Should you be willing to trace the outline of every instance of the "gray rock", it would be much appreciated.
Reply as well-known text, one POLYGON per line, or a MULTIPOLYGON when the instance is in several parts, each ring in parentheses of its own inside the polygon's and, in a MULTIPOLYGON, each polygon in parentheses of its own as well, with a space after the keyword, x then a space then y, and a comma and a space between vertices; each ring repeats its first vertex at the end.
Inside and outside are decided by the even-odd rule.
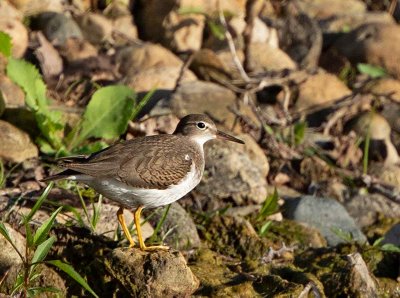
MULTIPOLYGON (((258 154, 254 154, 246 143, 245 146, 230 142, 222 142, 216 141, 205 147, 205 151, 206 165, 204 174, 201 182, 196 189, 197 192, 213 201, 218 201, 224 199, 232 198, 237 205, 252 203, 261 204, 265 199, 267 195, 267 183, 266 179, 269 169, 268 161, 261 149, 258 154)), ((249 137, 244 141, 248 143, 255 142, 249 137)))
POLYGON ((82 33, 79 27, 75 21, 71 18, 65 15, 60 13, 50 12, 46 12, 38 15, 38 29, 42 30, 47 39, 54 44, 59 45, 63 45, 67 39, 71 38, 75 38, 82 39, 82 33))
POLYGON ((379 194, 360 194, 350 198, 349 200, 345 200, 343 203, 345 207, 349 213, 356 222, 358 226, 362 228, 367 227, 377 222, 383 213, 387 218, 400 218, 400 206, 396 203, 379 194))
POLYGON ((360 253, 357 252, 347 255, 347 259, 351 268, 349 274, 350 280, 349 278, 350 285, 349 283, 350 292, 352 297, 366 297, 371 298, 378 297, 377 292, 376 278, 370 273, 368 268, 360 253))
POLYGON ((366 237, 357 226, 354 220, 340 203, 333 199, 308 196, 302 196, 298 198, 286 200, 283 215, 287 218, 307 224, 318 229, 325 238, 330 246, 334 246, 347 241, 339 236, 337 231, 335 234, 336 229, 340 230, 343 232, 352 234, 352 239, 358 242, 363 243, 367 241, 366 237))
MULTIPOLYGON (((4 106, 6 109, 13 108, 20 108, 25 106, 25 95, 21 88, 13 82, 7 77, 2 75, 0 75, 0 91, 2 99, 0 97, 0 102, 4 99, 4 106)), ((0 104, 0 112, 1 110, 1 102, 0 104)))
POLYGON ((384 235, 384 237, 382 243, 388 243, 393 244, 397 246, 400 246, 400 223, 396 224, 384 235))
POLYGON ((187 265, 185 259, 182 254, 176 251, 170 251, 158 250, 151 252, 146 252, 139 249, 123 249, 119 248, 112 251, 112 253, 106 257, 105 264, 107 271, 118 281, 122 284, 128 293, 134 297, 188 297, 199 287, 199 281, 187 265))
POLYGON ((26 133, 9 123, 4 121, 0 120, 0 159, 8 160, 14 162, 21 162, 27 159, 39 156, 38 155, 38 150, 36 146, 32 143, 29 137, 26 133))
MULTIPOLYGON (((182 207, 176 202, 172 203, 167 216, 162 226, 161 231, 161 238, 168 233, 167 237, 163 241, 175 249, 180 250, 186 250, 199 247, 200 245, 200 238, 198 234, 196 226, 193 220, 183 207, 182 207)), ((165 208, 160 208, 156 210, 155 215, 150 218, 150 221, 154 227, 160 220, 164 212, 165 208)))

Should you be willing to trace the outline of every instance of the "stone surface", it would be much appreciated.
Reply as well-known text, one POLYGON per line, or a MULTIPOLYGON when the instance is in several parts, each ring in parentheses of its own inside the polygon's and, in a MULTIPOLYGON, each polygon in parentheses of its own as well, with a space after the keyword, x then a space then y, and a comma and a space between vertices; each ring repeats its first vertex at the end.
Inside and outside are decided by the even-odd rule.
POLYGON ((188 297, 198 288, 199 284, 198 280, 187 265, 183 256, 178 251, 169 251, 159 250, 152 252, 145 252, 138 249, 125 249, 117 248, 110 253, 106 258, 105 263, 107 269, 111 276, 120 282, 124 287, 128 293, 134 297, 188 297))
POLYGON ((336 228, 343 232, 352 234, 352 239, 358 242, 363 243, 367 241, 366 237, 357 226, 353 219, 342 205, 334 199, 314 197, 312 196, 302 196, 298 198, 285 200, 284 210, 283 213, 285 217, 300 222, 302 222, 318 229, 326 239, 329 246, 334 246, 341 243, 345 243, 346 241, 338 236, 334 231, 336 228))
POLYGON ((357 63, 361 62, 379 66, 385 69, 389 73, 398 78, 400 77, 400 63, 396 57, 400 54, 400 26, 395 24, 377 23, 369 23, 359 27, 345 35, 334 44, 335 48, 352 62, 357 63))
POLYGON ((384 235, 384 239, 382 241, 383 244, 389 243, 398 246, 400 246, 400 223, 397 224, 396 224, 384 235))
POLYGON ((0 120, 0 159, 2 159, 14 162, 21 162, 27 159, 39 156, 38 155, 38 149, 32 142, 27 134, 11 124, 7 122, 0 120))
POLYGON ((98 50, 91 44, 87 41, 73 38, 68 38, 62 46, 59 46, 59 51, 62 56, 66 59, 66 61, 70 63, 80 61, 78 60, 83 60, 94 57, 98 56, 98 50))
MULTIPOLYGON (((276 71, 280 71, 286 69, 296 69, 297 65, 287 54, 278 48, 276 48, 265 43, 252 43, 249 48, 250 52, 250 64, 254 72, 276 71)), ((237 71, 236 67, 233 60, 230 50, 222 50, 217 53, 219 58, 232 72, 236 73, 237 71)), ((242 50, 238 50, 237 53, 239 59, 243 64, 244 55, 242 50)))
POLYGON ((28 32, 22 22, 16 18, 0 17, 0 31, 7 33, 11 37, 12 41, 12 56, 16 58, 21 58, 24 54, 28 46, 28 32))
MULTIPOLYGON (((14 265, 22 264, 22 261, 18 254, 9 242, 0 234, 0 245, 1 249, 0 252, 0 275, 3 276, 9 268, 10 268, 14 265)), ((5 223, 5 226, 11 239, 20 253, 24 256, 25 252, 25 239, 19 232, 15 230, 7 223, 5 223)))
MULTIPOLYGON (((128 76, 124 81, 125 84, 132 88, 137 92, 147 92, 154 88, 163 90, 167 90, 171 91, 175 88, 177 80, 179 76, 181 71, 181 67, 167 66, 163 66, 159 67, 157 66, 139 72, 135 74, 128 76)), ((190 70, 186 70, 182 78, 181 82, 186 82, 195 81, 196 77, 190 70)))
POLYGON ((299 7, 301 7, 301 10, 308 14, 311 17, 319 19, 326 19, 340 15, 352 15, 361 14, 366 12, 366 4, 361 1, 355 0, 349 0, 345 1, 339 0, 326 0, 322 1, 318 0, 300 0, 299 3, 299 7))
POLYGON ((295 106, 296 110, 301 111, 308 109, 312 107, 319 106, 323 107, 325 105, 331 104, 338 100, 342 99, 346 96, 351 95, 351 90, 347 88, 347 86, 335 76, 331 74, 321 71, 317 73, 309 76, 304 83, 299 84, 299 92, 297 100, 295 106))
POLYGON ((184 64, 177 56, 167 49, 159 45, 156 44, 146 43, 124 47, 117 51, 116 57, 116 61, 119 66, 119 72, 125 76, 133 75, 139 72, 147 70, 153 67, 180 67, 184 64))
POLYGON ((331 18, 324 19, 319 21, 319 25, 324 33, 329 33, 342 32, 355 29, 360 26, 369 23, 393 23, 395 22, 392 15, 387 12, 368 12, 366 13, 339 15, 334 16, 331 18))
POLYGON ((79 27, 75 21, 71 18, 65 15, 60 13, 50 12, 44 12, 38 16, 37 21, 37 29, 42 30, 43 33, 49 41, 56 45, 62 45, 70 38, 83 39, 82 33, 79 27))
POLYGON ((7 18, 22 20, 23 16, 23 14, 17 9, 7 1, 1 1, 0 4, 0 19, 7 18))
MULTIPOLYGON (((164 239, 164 243, 173 248, 179 250, 188 250, 200 247, 200 240, 195 223, 191 217, 184 208, 180 206, 177 202, 171 203, 171 205, 167 216, 161 228, 160 232, 160 236, 164 239)), ((155 214, 149 219, 153 226, 157 225, 163 215, 165 208, 156 209, 155 214)))
POLYGON ((351 216, 356 222, 359 227, 364 228, 368 227, 377 222, 382 215, 388 218, 400 218, 400 206, 394 202, 388 199, 381 195, 377 194, 359 194, 354 196, 349 199, 344 201, 344 206, 351 216))
POLYGON ((131 15, 127 15, 125 16, 121 16, 116 18, 112 20, 113 29, 112 36, 113 34, 113 39, 116 43, 118 45, 122 45, 127 43, 138 38, 138 32, 137 28, 134 24, 133 19, 131 15))
POLYGON ((371 92, 378 95, 385 95, 389 96, 397 102, 400 103, 400 81, 393 78, 385 77, 387 78, 382 78, 378 80, 375 80, 369 83, 364 86, 364 90, 368 92, 371 92))
MULTIPOLYGON (((266 179, 269 169, 268 161, 261 149, 254 150, 255 144, 244 146, 230 142, 220 142, 216 141, 204 147, 206 161, 205 172, 201 182, 196 189, 197 192, 211 200, 220 200, 232 198, 237 205, 252 203, 262 203, 265 199, 267 195, 267 183, 266 179)), ((250 143, 254 141, 247 137, 246 142, 250 143)))
POLYGON ((171 99, 170 105, 172 112, 180 118, 191 113, 205 113, 211 116, 216 122, 218 127, 232 130, 235 132, 241 132, 240 126, 235 126, 235 116, 229 109, 229 107, 237 107, 237 110, 258 125, 259 121, 249 106, 245 105, 241 102, 237 103, 235 93, 228 89, 219 85, 210 82, 194 81, 195 82, 182 83, 171 99))
POLYGON ((110 41, 111 39, 113 28, 112 21, 100 14, 96 13, 89 12, 81 15, 77 19, 77 21, 85 39, 91 43, 96 44, 100 44, 106 41, 110 41))
POLYGON ((359 252, 347 255, 347 259, 349 263, 351 268, 349 274, 350 276, 349 287, 352 297, 378 297, 377 292, 377 288, 375 278, 369 271, 367 265, 359 252))

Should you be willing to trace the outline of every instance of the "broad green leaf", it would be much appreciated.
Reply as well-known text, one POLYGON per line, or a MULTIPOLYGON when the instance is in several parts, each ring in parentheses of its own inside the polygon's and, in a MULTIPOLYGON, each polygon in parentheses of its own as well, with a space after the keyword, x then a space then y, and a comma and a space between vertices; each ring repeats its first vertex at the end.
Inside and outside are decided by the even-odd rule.
POLYGON ((43 109, 43 108, 47 109, 46 87, 37 68, 29 62, 19 59, 10 58, 7 65, 7 75, 17 84, 25 91, 26 97, 25 101, 28 107, 35 111, 39 110, 39 108, 43 109))
POLYGON ((73 148, 72 153, 74 155, 90 155, 91 153, 99 151, 109 146, 110 145, 103 141, 96 141, 98 142, 89 143, 77 148, 73 148))
POLYGON ((54 182, 50 182, 34 205, 31 210, 27 216, 23 218, 23 222, 24 224, 29 222, 33 217, 34 215, 41 206, 46 198, 47 198, 51 190, 54 185, 54 182))
POLYGON ((0 31, 0 54, 1 52, 4 56, 9 57, 11 54, 12 43, 11 38, 7 33, 0 31))
POLYGON ((79 273, 74 270, 73 267, 59 260, 52 260, 45 263, 47 263, 57 267, 58 268, 67 274, 77 282, 90 293, 95 297, 99 297, 98 296, 91 288, 79 273))
POLYGON ((34 236, 34 240, 33 241, 34 245, 38 245, 42 243, 44 241, 53 225, 55 219, 58 214, 62 209, 64 207, 60 207, 55 211, 54 211, 52 215, 38 228, 34 236))
POLYGON ((35 251, 34 255, 31 262, 33 264, 35 264, 43 261, 47 255, 49 251, 56 239, 54 236, 52 236, 39 245, 35 251))
MULTIPOLYGON (((34 247, 33 246, 33 235, 32 230, 29 224, 29 222, 25 222, 24 225, 25 229, 26 237, 27 246, 30 248, 34 247)), ((25 221, 24 219, 23 221, 25 221)))
POLYGON ((115 85, 102 88, 96 91, 93 95, 89 103, 83 116, 83 120, 81 126, 82 128, 78 137, 74 144, 70 147, 75 147, 89 137, 95 137, 109 139, 117 138, 126 131, 134 106, 135 92, 128 87, 120 85, 115 85))
POLYGON ((365 74, 371 77, 372 78, 377 78, 382 77, 387 75, 386 70, 378 66, 371 65, 369 64, 360 63, 358 64, 357 65, 357 69, 361 74, 365 74))

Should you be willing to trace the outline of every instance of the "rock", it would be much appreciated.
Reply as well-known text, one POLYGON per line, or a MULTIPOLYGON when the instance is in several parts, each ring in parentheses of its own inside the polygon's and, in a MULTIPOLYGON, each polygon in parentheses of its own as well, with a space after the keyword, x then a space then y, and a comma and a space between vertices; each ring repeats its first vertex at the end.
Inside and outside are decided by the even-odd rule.
POLYGON ((139 72, 147 70, 153 67, 182 67, 183 63, 177 56, 167 49, 159 45, 155 44, 148 43, 139 44, 125 47, 117 51, 116 57, 116 61, 119 67, 119 72, 125 76, 130 76, 134 75, 139 72))
MULTIPOLYGON (((168 214, 161 228, 160 233, 161 238, 164 238, 164 234, 168 236, 163 241, 171 247, 178 250, 188 250, 200 247, 200 240, 195 223, 191 217, 184 208, 180 206, 177 202, 171 204, 168 214)), ((155 214, 149 219, 153 226, 156 226, 162 217, 165 209, 164 208, 160 208, 155 211, 155 214)))
POLYGON ((318 229, 327 240, 328 245, 334 246, 347 241, 337 236, 339 235, 333 231, 337 229, 342 232, 351 234, 353 240, 364 244, 367 240, 365 236, 357 226, 353 219, 342 205, 334 199, 314 197, 312 196, 302 196, 298 198, 286 200, 284 207, 283 215, 287 218, 310 225, 311 226, 318 229))
MULTIPOLYGON (((215 1, 202 1, 194 3, 189 1, 178 2, 174 0, 164 1, 162 6, 157 2, 151 2, 140 0, 140 9, 136 15, 136 19, 140 32, 141 39, 148 40, 155 42, 159 42, 165 46, 175 51, 200 50, 203 35, 203 31, 205 24, 205 17, 201 14, 183 14, 178 11, 196 6, 196 10, 203 11, 212 15, 211 11, 215 11, 217 6, 215 1)), ((235 11, 244 7, 244 1, 221 1, 221 9, 229 11, 235 15, 235 11), (236 2, 241 2, 240 8, 236 2)))
POLYGON ((383 244, 389 243, 398 246, 400 246, 400 223, 397 224, 396 224, 384 235, 384 239, 382 241, 383 244))
POLYGON ((17 9, 7 1, 1 1, 0 4, 0 19, 8 18, 12 19, 16 19, 22 21, 23 17, 23 14, 17 9))
POLYGON ((216 122, 220 128, 231 129, 235 132, 241 132, 240 126, 235 126, 235 115, 228 108, 236 106, 238 111, 243 115, 252 120, 256 127, 260 124, 250 107, 241 102, 237 103, 235 94, 231 90, 216 84, 210 82, 196 81, 181 84, 177 91, 173 95, 170 102, 170 107, 174 114, 181 118, 186 115, 192 113, 205 113, 210 115, 216 122))
POLYGON ((396 149, 391 141, 391 128, 386 119, 376 112, 363 112, 347 124, 346 130, 353 130, 356 134, 364 138, 370 137, 371 141, 370 140, 369 155, 370 159, 375 159, 379 160, 384 159, 386 166, 395 165, 400 159, 396 149))
POLYGON ((37 147, 33 144, 27 134, 11 124, 7 122, 0 120, 0 159, 8 160, 14 162, 18 163, 30 158, 37 157, 38 155, 38 151, 37 147))
POLYGON ((206 162, 205 171, 202 180, 196 189, 197 193, 212 200, 220 201, 232 198, 236 205, 240 205, 252 203, 260 204, 264 201, 267 195, 267 183, 266 179, 269 169, 269 164, 264 154, 261 149, 251 150, 258 145, 249 137, 246 141, 255 143, 249 146, 239 146, 238 144, 227 142, 215 142, 205 147, 205 156, 206 162))
POLYGON ((344 201, 344 206, 351 216, 356 222, 358 226, 362 228, 366 228, 376 223, 383 214, 387 218, 400 218, 400 206, 394 202, 381 195, 377 194, 359 194, 354 196, 349 199, 344 201))
POLYGON ((65 15, 60 13, 50 12, 46 12, 41 14, 37 17, 37 29, 42 31, 46 37, 52 44, 62 46, 70 38, 83 39, 82 33, 79 27, 75 21, 71 18, 65 15))
POLYGON ((364 91, 374 93, 374 94, 385 95, 389 96, 397 102, 400 103, 400 81, 393 78, 386 77, 376 80, 375 80, 369 83, 364 86, 364 91))
MULTIPOLYGON (((172 91, 175 87, 176 83, 181 71, 181 67, 166 66, 160 67, 156 66, 139 72, 135 74, 129 76, 124 80, 125 84, 132 88, 137 92, 147 92, 154 88, 172 91)), ((195 81, 196 79, 195 75, 190 71, 186 70, 182 78, 182 83, 186 82, 195 81)))
POLYGON ((318 0, 300 0, 299 3, 299 7, 312 18, 321 19, 326 19, 340 15, 352 15, 363 14, 367 11, 366 4, 361 1, 355 0, 341 1, 343 0, 326 0, 322 1, 318 0))
POLYGON ((351 294, 349 293, 352 297, 378 297, 377 292, 377 288, 374 276, 370 273, 368 268, 360 253, 357 252, 347 255, 347 259, 351 268, 349 274, 350 276, 349 287, 351 294))
POLYGON ((24 54, 28 46, 28 32, 24 25, 23 25, 21 21, 16 18, 0 17, 0 31, 7 33, 11 37, 12 41, 12 56, 16 58, 21 58, 24 54))
POLYGON ((194 53, 192 61, 189 67, 195 73, 198 78, 202 80, 215 82, 223 85, 228 83, 234 78, 239 78, 239 76, 237 69, 232 73, 228 68, 224 62, 219 58, 215 52, 209 49, 202 49, 194 53))
POLYGON ((362 25, 370 23, 390 23, 394 24, 394 20, 392 15, 387 12, 366 12, 368 13, 338 15, 325 19, 319 21, 320 29, 325 33, 335 33, 344 32, 349 30, 353 30, 362 25))
MULTIPOLYGON (((265 43, 252 43, 249 48, 250 52, 250 64, 254 72, 277 71, 281 71, 285 69, 296 69, 297 65, 288 55, 279 48, 275 48, 265 43)), ((221 59, 222 63, 226 65, 231 72, 237 73, 237 69, 235 65, 230 50, 222 50, 217 53, 219 59, 221 59)), ((237 53, 239 59, 243 64, 244 55, 242 50, 238 50, 237 53)))
POLYGON ((347 86, 335 76, 331 74, 321 71, 315 74, 308 77, 305 82, 301 83, 299 86, 299 92, 295 107, 297 111, 302 111, 310 108, 319 106, 323 107, 331 104, 351 94, 351 90, 347 88, 347 86))
POLYGON ((110 41, 111 39, 113 28, 112 21, 102 15, 97 13, 93 13, 89 12, 84 14, 77 18, 77 21, 79 25, 85 39, 91 43, 96 44, 100 44, 106 41, 110 41))
MULTIPOLYGON (((9 268, 13 267, 11 266, 22 264, 22 260, 18 254, 9 242, 2 236, 0 236, 0 247, 2 248, 0 251, 0 275, 3 276, 9 268)), ((6 228, 11 239, 22 256, 26 255, 25 254, 25 238, 17 231, 12 228, 8 223, 4 223, 5 227, 6 228)))
POLYGON ((187 265, 183 256, 178 251, 169 251, 159 250, 152 252, 145 252, 138 249, 124 249, 118 248, 105 258, 105 266, 111 276, 121 283, 129 294, 135 297, 188 297, 198 288, 199 284, 198 280, 187 265))
POLYGON ((85 40, 82 40, 74 38, 68 38, 62 46, 59 46, 59 51, 61 55, 65 58, 67 62, 71 63, 95 57, 98 55, 97 49, 91 44, 85 40))
POLYGON ((29 17, 30 16, 37 15, 44 12, 54 12, 61 13, 67 10, 68 10, 67 3, 63 0, 27 0, 29 1, 21 0, 11 0, 13 1, 17 1, 26 2, 26 4, 19 8, 23 11, 23 12, 25 16, 29 17))
POLYGON ((117 45, 124 45, 134 40, 138 39, 138 32, 137 28, 134 24, 133 19, 131 15, 127 15, 125 16, 121 16, 112 20, 113 30, 113 34, 112 32, 113 38, 114 40, 117 45))
POLYGON ((385 69, 389 73, 398 78, 400 77, 400 63, 396 58, 400 52, 400 26, 395 24, 377 23, 370 23, 361 26, 346 34, 335 42, 334 46, 340 53, 346 57, 353 63, 357 63, 361 62, 379 66, 385 69))

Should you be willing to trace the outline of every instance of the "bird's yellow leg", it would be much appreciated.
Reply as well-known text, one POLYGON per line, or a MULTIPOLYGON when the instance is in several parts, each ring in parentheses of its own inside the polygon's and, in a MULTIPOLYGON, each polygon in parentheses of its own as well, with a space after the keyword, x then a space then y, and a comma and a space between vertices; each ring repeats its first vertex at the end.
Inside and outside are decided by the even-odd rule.
POLYGON ((126 224, 125 219, 123 213, 124 208, 120 207, 117 212, 117 214, 118 220, 123 230, 125 236, 129 242, 130 243, 129 247, 134 247, 134 242, 131 235, 129 230, 126 224))
POLYGON ((142 206, 135 211, 134 216, 135 223, 138 239, 140 248, 145 251, 148 250, 155 250, 159 249, 166 250, 170 248, 167 246, 160 245, 158 246, 151 246, 147 247, 144 242, 141 230, 140 219, 141 212, 143 208, 142 206))

